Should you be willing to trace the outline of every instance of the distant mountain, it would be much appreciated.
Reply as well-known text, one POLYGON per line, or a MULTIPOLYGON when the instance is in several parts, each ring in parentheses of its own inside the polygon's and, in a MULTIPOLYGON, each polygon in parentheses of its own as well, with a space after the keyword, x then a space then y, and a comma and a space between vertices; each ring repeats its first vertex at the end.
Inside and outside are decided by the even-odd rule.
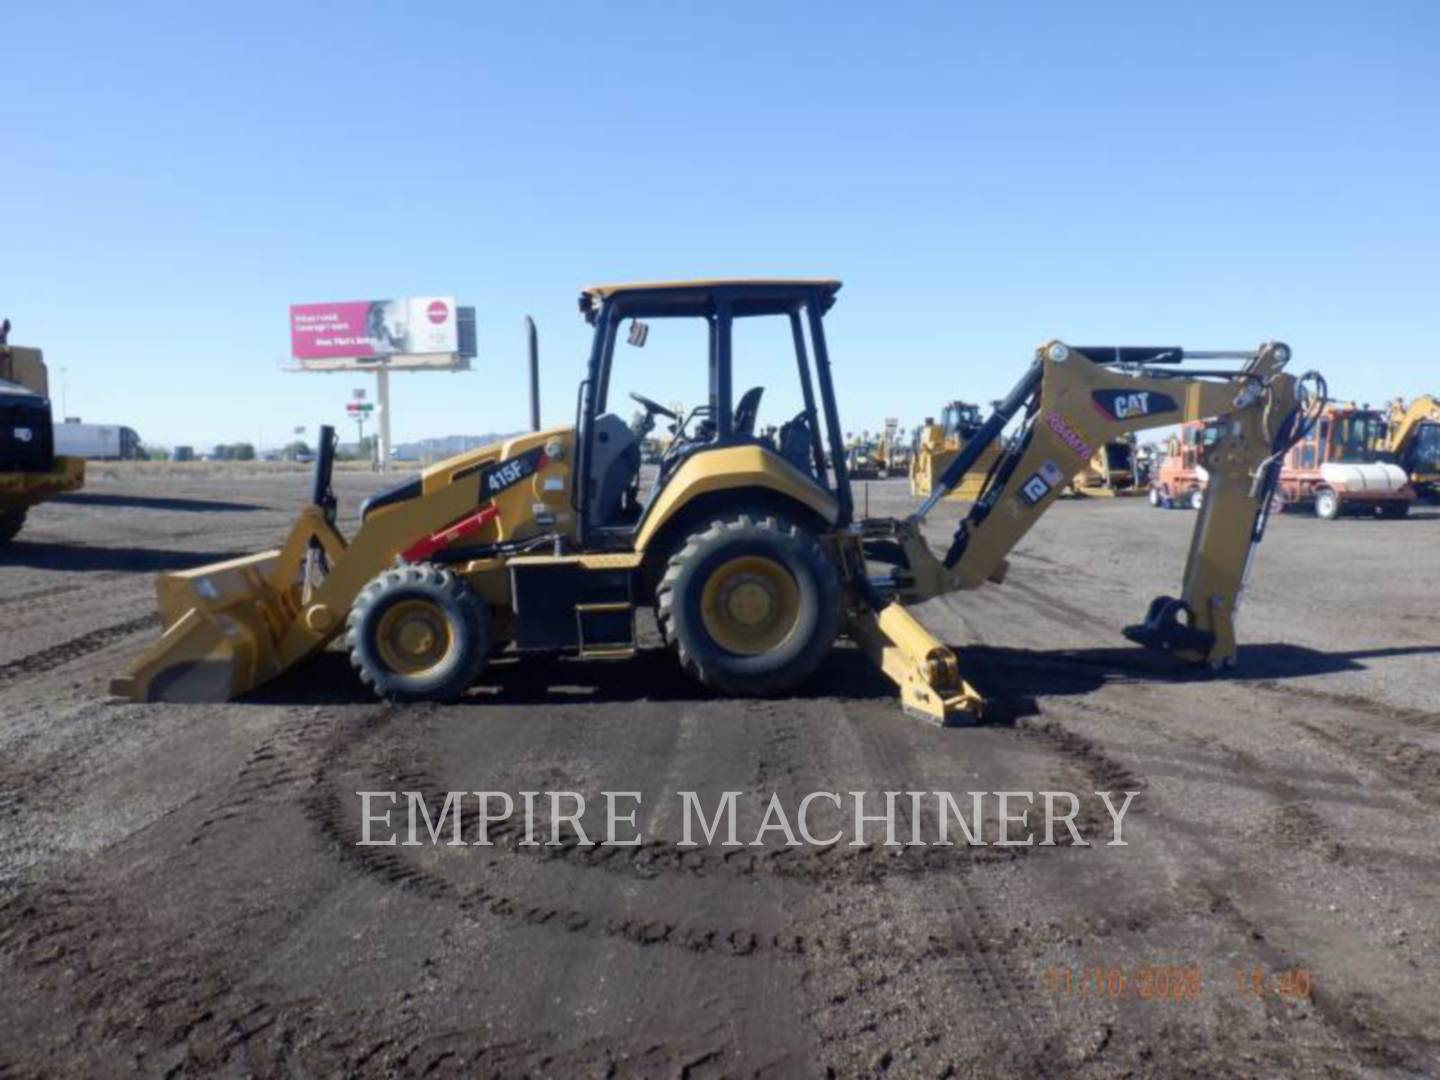
POLYGON ((397 444, 392 450, 392 459, 402 461, 438 461, 484 445, 513 437, 521 432, 489 433, 478 435, 453 435, 397 444))

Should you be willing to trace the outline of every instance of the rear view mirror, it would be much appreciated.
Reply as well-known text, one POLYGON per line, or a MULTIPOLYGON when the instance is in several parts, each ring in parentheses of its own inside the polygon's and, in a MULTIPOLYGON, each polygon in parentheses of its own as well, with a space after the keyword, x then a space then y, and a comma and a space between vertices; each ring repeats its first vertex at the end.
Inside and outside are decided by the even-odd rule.
POLYGON ((629 345, 639 348, 644 346, 648 337, 649 329, 648 324, 636 319, 631 322, 627 340, 629 345))

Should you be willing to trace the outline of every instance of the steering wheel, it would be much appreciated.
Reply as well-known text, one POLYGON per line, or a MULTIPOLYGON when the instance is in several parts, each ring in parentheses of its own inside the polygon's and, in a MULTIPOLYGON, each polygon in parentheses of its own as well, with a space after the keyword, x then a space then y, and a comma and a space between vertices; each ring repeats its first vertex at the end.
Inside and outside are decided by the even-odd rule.
POLYGON ((677 414, 661 405, 637 393, 632 392, 628 395, 646 410, 648 414, 662 416, 674 420, 679 420, 677 414))

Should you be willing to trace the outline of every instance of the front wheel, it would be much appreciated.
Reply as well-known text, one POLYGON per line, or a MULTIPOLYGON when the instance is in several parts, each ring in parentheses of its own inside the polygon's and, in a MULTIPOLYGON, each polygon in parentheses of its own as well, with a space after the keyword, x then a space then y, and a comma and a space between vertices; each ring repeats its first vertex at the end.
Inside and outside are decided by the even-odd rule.
POLYGON ((1203 506, 1204 500, 1204 489, 1198 487, 1191 490, 1188 497, 1188 504, 1191 509, 1198 512, 1203 506))
POLYGON ((1332 490, 1326 489, 1315 493, 1315 515, 1322 520, 1334 520, 1339 516, 1341 504, 1340 497, 1332 490))
POLYGON ((356 600, 349 615, 347 640, 352 663, 363 681, 382 699, 399 702, 456 700, 471 686, 487 662, 489 651, 489 622, 487 605, 454 572, 427 563, 387 569, 370 582, 356 600))
POLYGON ((775 694, 793 687, 813 673, 828 652, 840 627, 840 583, 836 568, 815 537, 802 528, 774 517, 755 518, 741 514, 692 534, 671 559, 656 592, 657 617, 666 638, 676 649, 680 663, 696 680, 730 695, 775 694))
POLYGON ((24 507, 14 510, 0 513, 0 545, 6 544, 13 540, 21 531, 26 521, 27 511, 24 507))
POLYGON ((1150 505, 1155 508, 1163 508, 1165 503, 1165 499, 1160 490, 1156 487, 1152 486, 1149 490, 1148 497, 1150 505))

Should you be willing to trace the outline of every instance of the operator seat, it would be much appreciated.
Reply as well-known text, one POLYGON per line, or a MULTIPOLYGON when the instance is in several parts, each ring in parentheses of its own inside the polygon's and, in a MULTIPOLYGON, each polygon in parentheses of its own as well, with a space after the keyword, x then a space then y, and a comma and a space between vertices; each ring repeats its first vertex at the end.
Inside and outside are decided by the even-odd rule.
POLYGON ((735 434, 753 437, 760 403, 764 390, 764 386, 756 386, 746 391, 735 407, 732 420, 732 430, 735 434))
POLYGON ((641 467, 640 442, 630 427, 616 414, 606 413, 596 418, 589 473, 591 478, 593 499, 592 508, 601 526, 619 523, 622 519, 626 495, 634 485, 641 467))

